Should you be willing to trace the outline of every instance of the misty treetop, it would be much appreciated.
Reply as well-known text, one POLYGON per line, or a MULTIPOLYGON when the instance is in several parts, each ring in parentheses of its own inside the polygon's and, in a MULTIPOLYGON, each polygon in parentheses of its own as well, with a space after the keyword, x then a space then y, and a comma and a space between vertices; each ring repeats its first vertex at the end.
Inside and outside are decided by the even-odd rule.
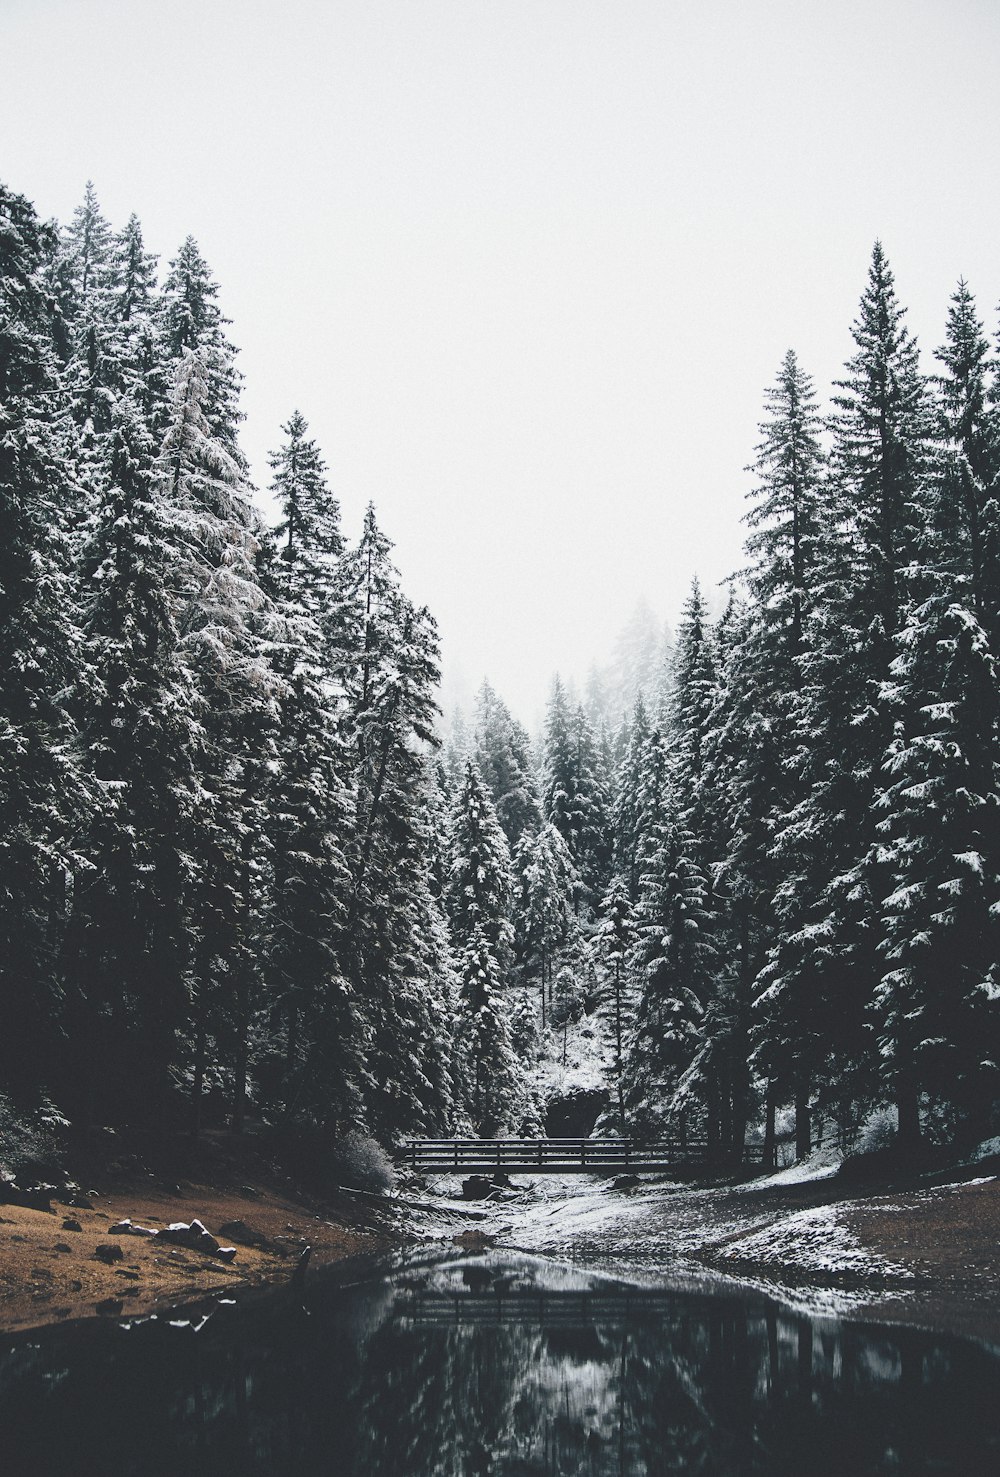
POLYGON ((77 1123, 138 1122, 167 1127, 262 1119, 367 1128, 387 1143, 407 1132, 543 1132, 570 1042, 586 1042, 600 1080, 586 1124, 654 1135, 674 1128, 705 1135, 717 1154, 737 1155, 749 1130, 772 1142, 788 1108, 802 1154, 824 1119, 849 1143, 872 1108, 893 1105, 902 1142, 995 1133, 1000 1092, 1000 825, 997 662, 1000 639, 1000 395, 991 345, 967 283, 957 285, 932 375, 923 368, 884 251, 876 244, 853 329, 854 349, 824 415, 810 375, 789 350, 768 390, 750 477, 746 562, 723 602, 694 582, 674 635, 641 606, 605 668, 594 665, 581 692, 556 678, 541 735, 531 736, 488 683, 447 729, 438 713, 439 647, 434 617, 408 599, 374 507, 351 542, 322 453, 299 409, 276 431, 270 465, 275 527, 258 513, 240 440, 242 378, 212 272, 189 235, 161 273, 135 216, 116 231, 91 187, 66 228, 40 222, 28 200, 0 187, 0 928, 0 1089, 29 1104, 45 1093, 77 1123))

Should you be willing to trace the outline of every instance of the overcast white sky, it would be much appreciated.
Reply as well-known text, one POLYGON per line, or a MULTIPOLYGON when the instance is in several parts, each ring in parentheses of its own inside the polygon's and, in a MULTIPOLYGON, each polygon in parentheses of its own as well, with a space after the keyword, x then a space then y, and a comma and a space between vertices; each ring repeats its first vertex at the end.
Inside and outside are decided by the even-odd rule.
POLYGON ((68 221, 89 176, 116 227, 135 209, 164 262, 191 231, 219 279, 246 380, 246 448, 261 487, 281 423, 299 406, 323 447, 351 537, 373 498, 412 597, 430 605, 442 627, 447 669, 475 686, 484 674, 532 722, 554 669, 582 674, 593 656, 601 660, 641 594, 672 621, 694 572, 711 586, 740 562, 742 505, 763 395, 789 345, 825 391, 843 362, 873 240, 881 236, 926 354, 940 342, 948 298, 960 273, 968 277, 992 332, 1000 286, 1000 4, 988 0, 396 0, 0 0, 0 176, 48 214, 68 221))

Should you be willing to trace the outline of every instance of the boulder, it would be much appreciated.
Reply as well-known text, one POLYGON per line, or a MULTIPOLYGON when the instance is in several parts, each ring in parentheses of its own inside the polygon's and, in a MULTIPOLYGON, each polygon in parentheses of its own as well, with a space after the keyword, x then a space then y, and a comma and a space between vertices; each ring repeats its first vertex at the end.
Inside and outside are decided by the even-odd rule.
POLYGON ((463 1198, 470 1201, 475 1201, 487 1199, 494 1193, 494 1187, 489 1178, 479 1175, 474 1175, 462 1181, 462 1190, 463 1198))
POLYGON ((94 1258, 108 1265, 124 1259, 124 1252, 119 1245, 111 1243, 101 1243, 95 1249, 94 1258))

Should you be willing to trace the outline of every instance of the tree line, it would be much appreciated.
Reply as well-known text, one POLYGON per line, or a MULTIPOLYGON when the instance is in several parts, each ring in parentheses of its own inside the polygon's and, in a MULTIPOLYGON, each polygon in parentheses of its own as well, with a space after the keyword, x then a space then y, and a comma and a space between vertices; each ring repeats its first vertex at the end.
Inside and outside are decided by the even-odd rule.
POLYGON ((1000 914, 996 657, 1000 635, 1000 411, 991 349, 964 282, 954 294, 936 375, 923 376, 882 248, 876 245, 844 376, 823 418, 810 379, 789 352, 768 395, 754 470, 746 564, 716 620, 696 583, 666 652, 651 644, 591 680, 582 699, 556 679, 542 734, 534 741, 488 684, 442 744, 436 624, 406 596, 372 507, 356 544, 346 539, 321 452, 296 410, 269 461, 276 525, 258 513, 239 440, 241 379, 210 269, 190 236, 161 276, 135 217, 114 231, 90 187, 68 227, 42 222, 28 200, 0 186, 0 990, 0 1086, 19 1102, 48 1097, 78 1121, 188 1125, 258 1116, 367 1128, 386 1143, 404 1132, 540 1130, 546 1108, 532 1069, 580 1018, 601 1018, 608 1032, 609 1124, 654 1133, 668 1122, 705 1133, 720 1152, 739 1147, 751 1121, 773 1138, 777 1111, 793 1105, 802 1153, 817 1111, 849 1131, 873 1104, 894 1103, 901 1135, 986 1133, 996 1097, 1000 914))

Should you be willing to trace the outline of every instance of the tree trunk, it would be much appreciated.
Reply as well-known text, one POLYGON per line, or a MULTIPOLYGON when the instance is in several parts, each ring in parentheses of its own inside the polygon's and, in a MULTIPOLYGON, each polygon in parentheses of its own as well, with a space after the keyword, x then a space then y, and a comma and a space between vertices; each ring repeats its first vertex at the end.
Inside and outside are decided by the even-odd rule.
POLYGON ((921 1128, 919 1110, 919 1101, 915 1077, 910 1067, 904 1067, 896 1072, 895 1091, 898 1119, 898 1143, 901 1150, 910 1150, 918 1147, 921 1141, 921 1128))
POLYGON ((763 1147, 763 1166, 769 1168, 776 1168, 776 1116, 777 1094, 776 1084, 774 1078, 769 1078, 767 1083, 765 1101, 765 1123, 763 1147))
POLYGON ((807 1158, 811 1151, 811 1132, 809 1080, 807 1074, 803 1073, 796 1079, 795 1094, 795 1121, 796 1159, 801 1160, 807 1158))
POLYGON ((713 1075, 709 1080, 706 1095, 707 1119, 707 1153, 709 1161, 713 1161, 718 1157, 719 1141, 719 1124, 718 1087, 713 1075))

